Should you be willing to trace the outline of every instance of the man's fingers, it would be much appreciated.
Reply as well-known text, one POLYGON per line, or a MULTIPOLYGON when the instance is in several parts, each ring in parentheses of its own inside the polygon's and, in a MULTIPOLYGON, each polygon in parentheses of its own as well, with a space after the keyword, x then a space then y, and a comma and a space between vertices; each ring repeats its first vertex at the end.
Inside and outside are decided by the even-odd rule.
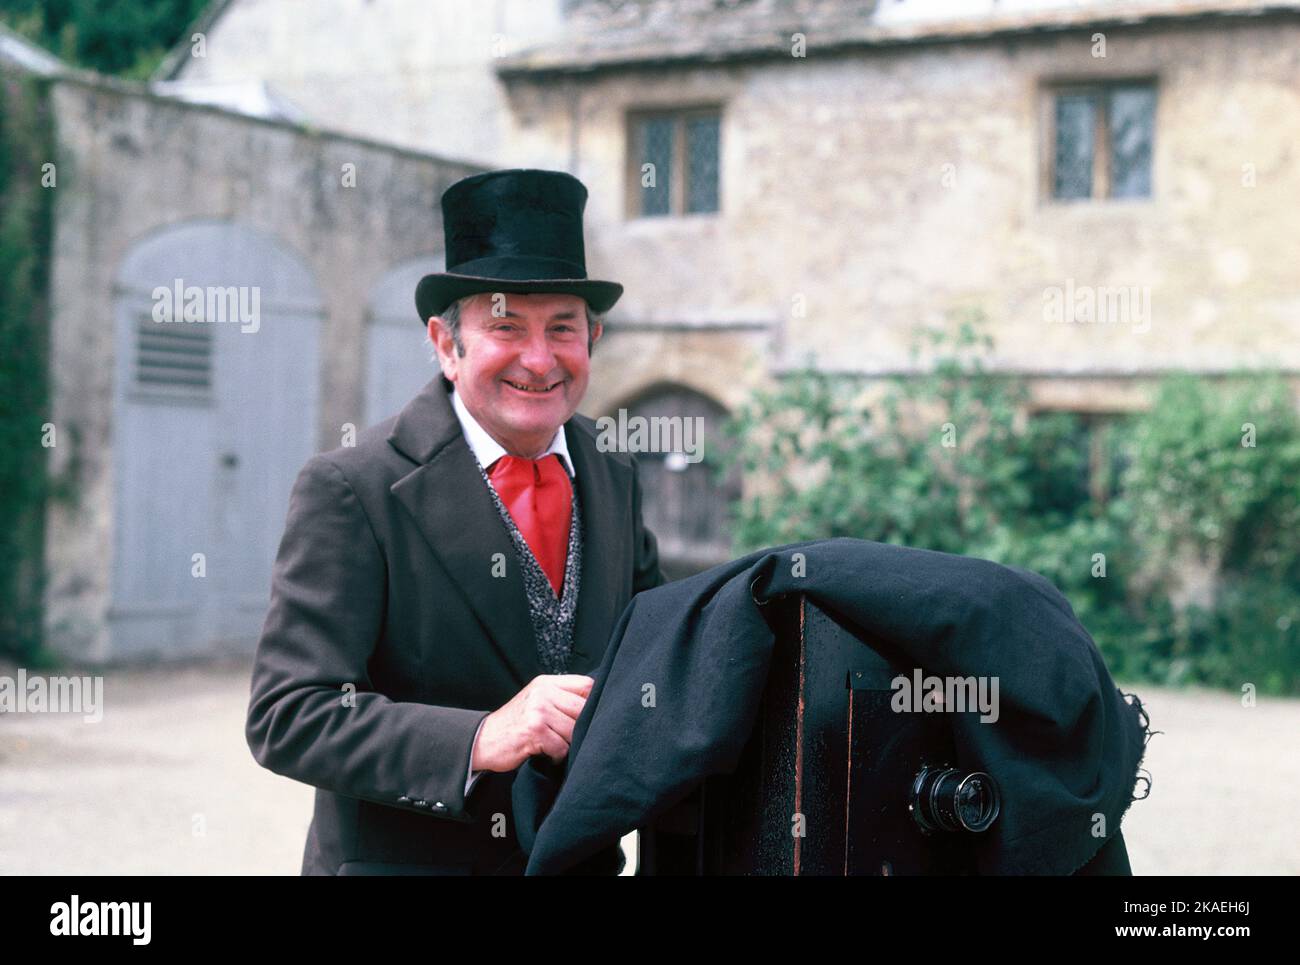
POLYGON ((558 733, 548 724, 539 739, 542 750, 551 760, 557 763, 566 757, 569 749, 569 742, 565 737, 558 733))
POLYGON ((567 743, 571 742, 576 722, 576 717, 570 716, 557 707, 550 707, 545 710, 545 720, 550 729, 559 734, 567 743))
POLYGON ((540 728, 534 724, 535 738, 542 751, 557 764, 567 756, 577 719, 581 714, 594 683, 593 678, 579 674, 541 675, 533 680, 525 690, 532 693, 520 692, 524 704, 533 707, 532 713, 540 713, 540 728))
POLYGON ((561 712, 567 719, 576 720, 581 713, 586 703, 586 698, 567 691, 556 691, 551 705, 561 712))
POLYGON ((586 697, 594 684, 594 679, 588 676, 572 674, 550 675, 548 679, 564 690, 586 697))

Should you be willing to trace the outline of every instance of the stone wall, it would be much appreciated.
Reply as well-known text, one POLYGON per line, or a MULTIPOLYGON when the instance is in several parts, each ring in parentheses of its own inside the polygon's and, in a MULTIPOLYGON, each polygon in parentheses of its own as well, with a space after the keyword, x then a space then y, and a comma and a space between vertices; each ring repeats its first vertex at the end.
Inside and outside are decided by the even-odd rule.
MULTIPOLYGON (((538 166, 567 166, 587 183, 593 271, 622 281, 628 290, 615 313, 632 328, 703 326, 716 329, 710 352, 762 360, 751 338, 719 327, 742 321, 767 326, 781 346, 776 370, 813 351, 820 366, 880 374, 909 369, 909 341, 916 328, 973 309, 988 317, 1000 367, 1034 376, 1045 396, 1078 408, 1130 408, 1149 377, 1174 368, 1206 372, 1270 364, 1300 372, 1300 240, 1292 221, 1300 200, 1300 169, 1293 158, 1300 134, 1300 19, 1280 17, 1164 22, 1108 31, 1105 58, 1096 57, 1090 29, 938 44, 897 44, 819 55, 817 34, 809 34, 806 59, 777 55, 759 62, 612 69, 590 74, 513 75, 510 85, 513 137, 538 166), (1152 199, 1061 203, 1046 199, 1040 184, 1047 84, 1095 79, 1155 78, 1157 97, 1152 199), (722 104, 721 214, 629 219, 624 209, 629 109, 722 104), (1134 287, 1150 295, 1150 323, 1052 323, 1044 318, 1046 292, 1067 286, 1134 287)), ((686 341, 627 334, 624 381, 636 382, 677 366, 686 341)), ((721 398, 736 394, 736 364, 727 363, 695 385, 721 398)))
MULTIPOLYGON (((51 642, 65 652, 96 660, 106 657, 105 621, 114 538, 113 305, 115 273, 132 244, 163 227, 201 218, 238 222, 273 236, 310 268, 324 300, 318 448, 337 447, 342 423, 363 424, 365 308, 379 279, 396 264, 427 254, 432 271, 443 247, 439 198, 447 186, 476 169, 383 145, 250 118, 146 95, 135 85, 76 79, 56 82, 52 95, 57 132, 55 224, 51 274, 52 415, 61 440, 53 452, 51 471, 57 478, 76 465, 76 507, 52 506, 48 515, 46 625, 51 642), (355 165, 355 187, 343 187, 344 165, 355 165)), ((412 294, 411 329, 418 325, 412 294)))

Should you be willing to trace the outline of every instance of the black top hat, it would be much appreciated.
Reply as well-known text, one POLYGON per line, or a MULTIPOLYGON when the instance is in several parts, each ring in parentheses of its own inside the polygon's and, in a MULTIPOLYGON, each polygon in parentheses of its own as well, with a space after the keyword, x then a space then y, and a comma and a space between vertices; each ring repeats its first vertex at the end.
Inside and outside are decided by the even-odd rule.
POLYGON ((444 223, 446 272, 425 275, 417 285, 415 300, 422 324, 461 297, 482 292, 577 294, 585 299, 594 313, 608 311, 624 291, 619 283, 587 279, 583 234, 583 213, 588 194, 584 184, 568 173, 535 169, 511 169, 480 173, 455 182, 443 193, 441 201, 444 223))

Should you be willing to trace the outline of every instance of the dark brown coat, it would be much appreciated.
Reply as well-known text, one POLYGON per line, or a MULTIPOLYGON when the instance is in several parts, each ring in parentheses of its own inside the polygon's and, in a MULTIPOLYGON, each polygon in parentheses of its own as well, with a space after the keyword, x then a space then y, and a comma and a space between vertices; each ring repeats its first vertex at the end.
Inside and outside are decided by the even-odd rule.
MULTIPOLYGON (((399 414, 360 433, 355 445, 312 456, 297 477, 273 574, 270 608, 257 649, 245 734, 254 757, 265 768, 316 787, 315 810, 304 853, 302 874, 522 872, 524 862, 515 837, 510 802, 511 773, 484 773, 466 800, 464 786, 473 736, 485 715, 505 703, 541 671, 514 548, 479 475, 441 377, 433 379, 399 414), (493 576, 494 560, 505 560, 505 577, 493 576)), ((564 425, 584 519, 585 538, 571 673, 589 673, 599 665, 614 624, 634 594, 662 583, 656 539, 643 524, 635 460, 630 454, 598 451, 594 421, 577 414, 564 425)))

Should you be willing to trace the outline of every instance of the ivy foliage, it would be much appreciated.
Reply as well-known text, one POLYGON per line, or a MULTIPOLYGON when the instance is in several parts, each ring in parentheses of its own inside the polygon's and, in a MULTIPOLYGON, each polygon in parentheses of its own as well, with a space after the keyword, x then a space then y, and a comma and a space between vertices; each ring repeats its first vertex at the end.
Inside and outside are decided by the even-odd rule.
POLYGON ((1150 410, 1100 423, 1063 412, 1027 416, 1028 387, 1024 380, 987 369, 992 345, 979 315, 967 315, 953 329, 926 332, 913 354, 928 353, 924 374, 873 380, 830 373, 810 365, 753 396, 723 428, 730 443, 718 475, 739 467, 747 485, 731 520, 735 554, 801 540, 846 536, 975 556, 1038 571, 1062 589, 1119 678, 1237 688, 1250 684, 1260 693, 1300 693, 1300 416, 1281 377, 1256 374, 1218 382, 1179 374, 1159 385, 1150 410), (1218 593, 1190 604, 1179 596, 1186 568, 1207 567, 1218 593))
POLYGON ((206 6, 206 0, 0 0, 0 19, 8 26, 71 64, 109 74, 136 79, 147 79, 160 63, 170 47, 180 39, 206 6))
POLYGON ((52 159, 52 131, 46 87, 40 80, 0 71, 0 654, 26 659, 40 652, 42 623, 44 510, 48 487, 43 429, 48 420, 48 286, 53 191, 41 186, 42 166, 52 159))

